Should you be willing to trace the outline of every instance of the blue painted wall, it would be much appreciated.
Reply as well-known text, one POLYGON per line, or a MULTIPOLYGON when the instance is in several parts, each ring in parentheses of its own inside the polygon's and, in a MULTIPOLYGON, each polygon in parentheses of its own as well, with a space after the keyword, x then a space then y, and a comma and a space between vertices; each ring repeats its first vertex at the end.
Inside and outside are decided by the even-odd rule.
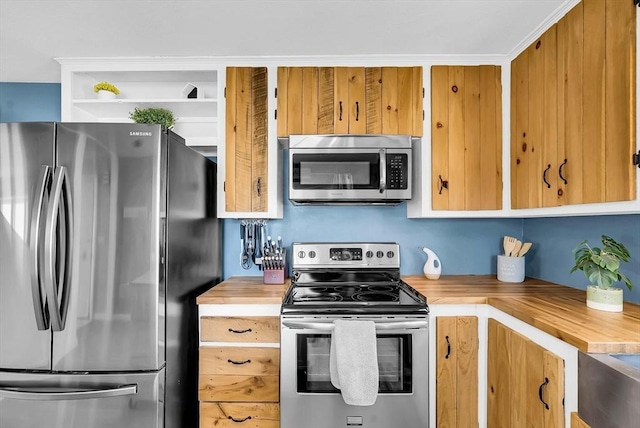
POLYGON ((60 84, 54 83, 12 83, 0 82, 0 122, 56 121, 61 121, 61 88, 60 84))
POLYGON ((631 253, 631 263, 622 263, 621 272, 628 276, 634 285, 633 290, 629 291, 623 283, 616 285, 624 289, 624 300, 640 303, 640 215, 624 215, 620 216, 601 216, 579 217, 545 218, 525 219, 524 224, 524 236, 526 240, 535 243, 526 261, 526 268, 527 275, 571 286, 576 288, 585 289, 589 282, 583 273, 579 271, 569 275, 569 271, 574 264, 572 249, 585 239, 589 240, 589 245, 601 247, 601 235, 607 235, 624 244, 631 253))
MULTIPOLYGON (((626 265, 624 270, 635 284, 634 292, 625 291, 625 300, 640 303, 640 215, 577 217, 527 219, 406 219, 406 206, 386 207, 298 207, 285 202, 284 219, 269 221, 268 230, 273 237, 281 235, 285 245, 289 246, 293 238, 300 241, 395 241, 401 245, 402 274, 421 274, 425 257, 417 246, 428 246, 438 254, 441 260, 444 274, 495 274, 496 256, 500 251, 500 238, 507 234, 535 242, 527 260, 526 275, 585 289, 588 280, 579 272, 569 275, 568 271, 573 264, 572 250, 583 238, 598 243, 601 234, 607 234, 622 241, 632 253, 632 263, 626 265)), ((61 116, 59 84, 0 83, 0 121, 59 121, 61 116)), ((224 247, 223 278, 238 275, 261 275, 257 268, 246 271, 240 267, 239 220, 224 220, 224 247)))
MULTIPOLYGON (((426 256, 418 247, 427 246, 437 254, 441 262, 443 274, 488 274, 496 272, 496 255, 500 252, 501 236, 508 235, 522 237, 522 219, 407 219, 405 204, 392 207, 366 207, 294 206, 286 201, 283 220, 270 220, 266 229, 272 237, 282 236, 284 245, 289 247, 293 239, 299 242, 392 241, 400 244, 401 274, 421 274, 426 256)), ((225 278, 237 275, 261 275, 255 267, 247 271, 240 267, 239 220, 224 220, 224 259, 223 274, 225 278)))

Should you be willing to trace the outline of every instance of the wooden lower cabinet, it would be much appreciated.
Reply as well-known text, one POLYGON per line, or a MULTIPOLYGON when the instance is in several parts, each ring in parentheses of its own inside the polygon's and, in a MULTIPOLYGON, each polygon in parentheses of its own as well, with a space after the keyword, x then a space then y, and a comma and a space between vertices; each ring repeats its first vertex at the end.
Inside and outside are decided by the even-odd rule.
POLYGON ((571 428, 590 428, 590 426, 580 418, 580 417, 577 412, 572 412, 571 415, 571 428))
POLYGON ((438 428, 453 427, 478 427, 478 318, 474 316, 438 316, 436 320, 436 368, 437 372, 436 387, 436 424, 438 428))
POLYGON ((564 427, 564 361, 559 357, 493 319, 488 320, 488 354, 487 393, 488 421, 487 426, 494 428, 505 427, 564 427))
POLYGON ((200 428, 224 428, 228 427, 249 428, 279 428, 279 381, 280 351, 279 347, 260 346, 256 344, 279 344, 279 316, 253 317, 244 316, 216 317, 200 317, 200 333, 202 342, 211 342, 211 346, 200 346, 199 351, 199 387, 198 396, 200 403, 200 428), (247 343, 257 343, 248 347, 247 343))
POLYGON ((249 428, 279 428, 279 404, 275 403, 229 403, 219 402, 215 403, 207 402, 200 403, 200 427, 205 427, 226 428, 230 427, 249 428))

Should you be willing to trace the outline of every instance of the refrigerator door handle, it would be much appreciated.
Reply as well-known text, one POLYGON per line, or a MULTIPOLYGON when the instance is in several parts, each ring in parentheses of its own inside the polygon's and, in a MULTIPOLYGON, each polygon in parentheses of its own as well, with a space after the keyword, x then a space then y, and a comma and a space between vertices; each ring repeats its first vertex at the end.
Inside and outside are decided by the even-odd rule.
MULTIPOLYGON (((49 313, 47 309, 46 297, 43 297, 42 282, 42 274, 40 268, 40 264, 42 260, 42 249, 40 243, 40 235, 42 219, 43 205, 47 203, 46 193, 51 182, 51 167, 47 165, 42 165, 38 181, 38 192, 32 210, 30 232, 30 254, 32 267, 31 272, 31 288, 34 313, 38 330, 47 330, 49 327, 49 313)), ((44 207, 45 212, 47 207, 44 207)))
POLYGON ((11 399, 47 401, 75 400, 105 398, 137 394, 138 384, 128 384, 126 385, 118 385, 114 387, 98 388, 65 388, 58 391, 52 391, 52 388, 44 387, 40 388, 36 387, 0 387, 0 398, 11 399))
POLYGON ((45 286, 51 319, 51 326, 53 331, 64 331, 70 294, 70 281, 73 235, 73 211, 66 166, 60 166, 55 168, 50 202, 47 208, 47 217, 45 229, 45 256, 44 271, 45 286), (57 233, 60 239, 56 240, 56 227, 60 228, 57 233), (61 254, 62 258, 57 260, 56 254, 61 254))

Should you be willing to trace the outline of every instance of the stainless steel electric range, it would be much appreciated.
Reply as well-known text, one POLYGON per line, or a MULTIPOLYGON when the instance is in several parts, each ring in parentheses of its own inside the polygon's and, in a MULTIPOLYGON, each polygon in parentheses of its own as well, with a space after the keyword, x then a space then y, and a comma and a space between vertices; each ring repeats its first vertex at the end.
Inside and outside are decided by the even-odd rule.
POLYGON ((293 243, 292 248, 292 282, 283 300, 281 319, 281 372, 280 395, 282 428, 331 428, 354 427, 377 428, 415 428, 428 426, 428 307, 427 300, 400 279, 400 258, 399 245, 394 243, 293 243), (373 406, 354 406, 345 404, 339 391, 330 382, 329 355, 333 322, 337 319, 372 320, 375 324, 379 379, 378 398, 373 406))

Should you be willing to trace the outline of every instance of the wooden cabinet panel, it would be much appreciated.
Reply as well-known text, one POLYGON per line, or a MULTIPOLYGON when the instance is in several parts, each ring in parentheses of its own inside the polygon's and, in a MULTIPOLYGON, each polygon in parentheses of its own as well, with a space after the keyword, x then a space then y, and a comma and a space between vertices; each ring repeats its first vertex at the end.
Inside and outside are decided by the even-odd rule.
POLYGON ((225 209, 231 212, 257 212, 266 211, 267 199, 267 72, 266 67, 227 67, 226 108, 225 173, 225 209))
POLYGON ((637 8, 633 3, 615 0, 606 0, 605 15, 606 53, 605 70, 605 110, 606 124, 605 133, 602 143, 605 147, 605 162, 606 178, 605 185, 606 201, 622 201, 635 199, 636 191, 636 175, 639 169, 629 161, 636 148, 636 33, 637 8))
POLYGON ((244 342, 267 343, 279 343, 280 339, 280 332, 279 317, 202 317, 200 326, 201 330, 201 341, 214 342, 244 342))
POLYGON ((199 353, 200 369, 200 374, 210 374, 217 375, 221 374, 236 375, 279 375, 279 348, 260 348, 238 347, 200 347, 199 353))
POLYGON ((636 102, 635 97, 636 7, 628 2, 613 0, 583 0, 512 62, 511 141, 511 184, 512 208, 527 208, 550 207, 561 205, 635 200, 637 171, 630 160, 636 146, 635 137, 636 102))
POLYGON ((590 428, 590 426, 579 417, 578 413, 572 411, 571 416, 571 428, 590 428))
POLYGON ((278 136, 283 137, 294 134, 397 134, 421 136, 423 123, 422 112, 422 67, 278 67, 278 136))
POLYGON ((382 134, 382 69, 379 67, 367 67, 365 70, 365 88, 366 110, 366 134, 382 134))
POLYGON ((501 87, 500 68, 495 66, 434 66, 431 71, 432 135, 432 206, 434 210, 467 210, 502 209, 501 151, 502 140, 501 119, 501 87))
POLYGON ((478 423, 478 398, 477 394, 478 376, 478 317, 469 317, 438 317, 436 323, 436 353, 437 357, 436 402, 436 418, 438 427, 476 427, 478 423))
POLYGON ((200 428, 228 428, 232 427, 247 428, 279 428, 279 405, 276 403, 252 403, 204 402, 200 404, 200 428))
POLYGON ((199 401, 206 401, 249 402, 258 402, 262 401, 275 402, 279 401, 279 376, 258 376, 236 375, 212 375, 200 374, 199 379, 199 401))
POLYGON ((510 404, 509 397, 514 397, 511 392, 510 373, 512 369, 510 362, 510 337, 505 327, 492 319, 488 320, 488 370, 487 377, 488 393, 487 406, 488 420, 487 425, 491 427, 502 428, 510 428, 510 404))
POLYGON ((563 405, 564 389, 564 363, 562 359, 533 342, 492 319, 488 321, 488 402, 488 427, 506 427, 525 426, 533 428, 540 427, 564 427, 564 409, 563 405))
POLYGON ((318 74, 319 81, 318 82, 318 125, 317 130, 318 134, 329 134, 333 133, 334 127, 334 69, 331 67, 320 67, 318 74))

